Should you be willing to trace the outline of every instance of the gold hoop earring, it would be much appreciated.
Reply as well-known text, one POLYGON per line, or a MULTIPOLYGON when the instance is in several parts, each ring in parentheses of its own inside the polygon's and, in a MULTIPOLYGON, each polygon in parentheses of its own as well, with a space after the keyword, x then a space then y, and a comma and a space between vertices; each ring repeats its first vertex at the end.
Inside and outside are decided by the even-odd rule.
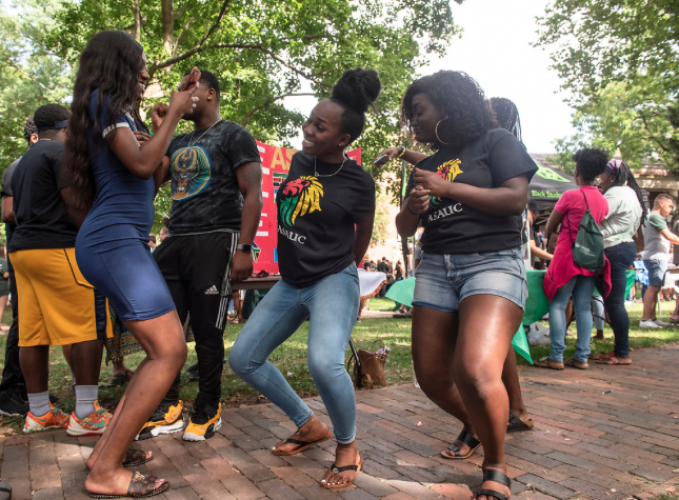
POLYGON ((439 121, 436 126, 435 129, 435 134, 437 138, 437 139, 440 143, 445 145, 450 144, 441 140, 438 134, 438 127, 441 122, 447 120, 447 118, 443 118, 445 119, 439 121))

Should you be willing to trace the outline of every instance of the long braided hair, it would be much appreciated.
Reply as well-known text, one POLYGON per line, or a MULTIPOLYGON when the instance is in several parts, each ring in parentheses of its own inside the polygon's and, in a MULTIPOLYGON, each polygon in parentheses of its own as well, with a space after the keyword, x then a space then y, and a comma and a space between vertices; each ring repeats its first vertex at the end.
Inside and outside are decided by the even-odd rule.
POLYGON ((522 143, 521 130, 521 126, 519 114, 517 106, 510 99, 499 97, 494 97, 490 99, 490 105, 495 115, 500 128, 504 128, 510 132, 522 143))
POLYGON ((607 190, 615 186, 628 186, 634 190, 642 208, 642 216, 641 221, 644 226, 647 213, 647 208, 644 202, 642 192, 633 175, 629 166, 625 162, 618 160, 611 160, 608 164, 613 164, 618 167, 616 173, 615 179, 611 185, 607 190))

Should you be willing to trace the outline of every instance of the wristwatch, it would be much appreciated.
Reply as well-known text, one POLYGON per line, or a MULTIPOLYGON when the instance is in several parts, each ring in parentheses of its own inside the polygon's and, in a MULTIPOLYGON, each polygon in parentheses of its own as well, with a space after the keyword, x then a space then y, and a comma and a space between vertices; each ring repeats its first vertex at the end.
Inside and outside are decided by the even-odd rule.
POLYGON ((400 147, 399 145, 400 150, 396 157, 397 158, 399 159, 402 158, 402 157, 405 152, 405 147, 401 145, 400 147))
POLYGON ((238 244, 237 246, 237 250, 239 250, 245 253, 251 253, 252 251, 252 245, 246 244, 238 244))

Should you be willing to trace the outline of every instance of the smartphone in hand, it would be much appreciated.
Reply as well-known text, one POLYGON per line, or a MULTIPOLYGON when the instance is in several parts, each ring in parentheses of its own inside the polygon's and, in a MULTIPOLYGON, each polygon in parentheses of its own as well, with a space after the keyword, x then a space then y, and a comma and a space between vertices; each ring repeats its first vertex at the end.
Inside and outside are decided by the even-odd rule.
POLYGON ((384 164, 388 161, 388 155, 383 155, 375 160, 373 164, 375 166, 380 166, 384 164))

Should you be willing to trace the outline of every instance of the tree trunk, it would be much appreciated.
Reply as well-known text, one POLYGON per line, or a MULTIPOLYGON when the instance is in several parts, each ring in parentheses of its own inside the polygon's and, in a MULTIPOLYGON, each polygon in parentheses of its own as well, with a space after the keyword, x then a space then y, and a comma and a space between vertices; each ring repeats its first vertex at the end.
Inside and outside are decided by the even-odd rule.
POLYGON ((168 55, 172 55, 173 43, 174 23, 173 0, 162 0, 161 9, 164 36, 163 39, 163 43, 168 55))
POLYGON ((139 0, 134 0, 133 3, 134 21, 133 28, 133 32, 132 34, 136 41, 139 42, 141 41, 141 17, 139 5, 139 0))

